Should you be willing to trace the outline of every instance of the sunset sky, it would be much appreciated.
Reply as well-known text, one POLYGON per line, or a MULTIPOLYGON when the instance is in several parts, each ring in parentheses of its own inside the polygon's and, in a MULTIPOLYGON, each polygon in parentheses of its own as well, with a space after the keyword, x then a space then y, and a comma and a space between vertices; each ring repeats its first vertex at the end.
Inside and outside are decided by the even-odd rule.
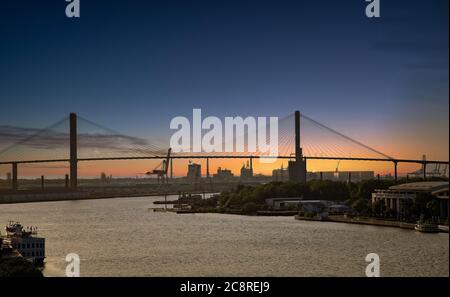
MULTIPOLYGON (((0 151, 11 144, 8 140, 26 137, 30 131, 48 126, 73 112, 120 133, 168 146, 170 120, 177 116, 192 117, 192 108, 201 108, 205 116, 276 116, 283 118, 297 110, 388 155, 398 158, 421 159, 424 153, 428 159, 449 160, 449 141, 448 0, 381 0, 381 19, 368 19, 365 14, 365 0, 337 1, 267 1, 245 0, 119 1, 81 0, 81 19, 70 19, 65 16, 65 0, 5 0, 0 3, 0 151)), ((80 176, 98 176, 103 171, 116 176, 133 176, 157 166, 151 161, 80 163, 80 176)), ((24 166, 20 176, 59 176, 67 173, 66 164, 24 166)), ((392 171, 392 164, 341 162, 339 169, 368 169, 385 174, 392 171)), ((335 170, 337 161, 309 163, 308 170, 335 170)), ((244 160, 224 161, 212 163, 211 172, 218 166, 230 168, 237 172, 244 160)), ((267 174, 282 161, 272 166, 261 166, 255 162, 255 171, 267 174)), ((187 160, 175 166, 175 175, 186 175, 187 160)), ((402 173, 418 170, 418 166, 401 165, 398 170, 402 173)), ((38 153, 24 149, 22 155, 31 157, 38 153)), ((9 167, 0 165, 2 178, 9 167)))

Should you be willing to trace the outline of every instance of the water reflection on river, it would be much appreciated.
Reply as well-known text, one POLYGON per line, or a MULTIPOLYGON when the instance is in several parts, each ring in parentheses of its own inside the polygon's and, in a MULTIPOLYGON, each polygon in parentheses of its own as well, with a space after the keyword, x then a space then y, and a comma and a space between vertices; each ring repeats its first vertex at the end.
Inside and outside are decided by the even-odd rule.
POLYGON ((46 267, 44 271, 47 276, 63 276, 65 269, 65 254, 76 253, 81 256, 81 276, 363 276, 366 267, 365 256, 369 253, 377 253, 381 258, 381 276, 449 276, 449 245, 448 234, 424 234, 402 229, 333 223, 297 221, 290 217, 261 217, 215 214, 189 214, 181 215, 149 211, 148 207, 155 207, 152 202, 163 197, 139 197, 131 198, 33 203, 8 205, 0 205, 0 223, 5 224, 10 220, 19 220, 25 225, 38 226, 41 235, 46 237, 47 247, 46 267))

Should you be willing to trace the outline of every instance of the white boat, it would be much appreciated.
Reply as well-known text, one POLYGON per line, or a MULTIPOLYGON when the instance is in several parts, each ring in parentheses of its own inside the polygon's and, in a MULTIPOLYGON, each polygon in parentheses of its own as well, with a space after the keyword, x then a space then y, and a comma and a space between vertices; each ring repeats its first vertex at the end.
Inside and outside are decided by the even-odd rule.
POLYGON ((449 233, 449 226, 447 225, 439 225, 438 227, 441 232, 449 233))
POLYGON ((438 225, 430 223, 427 223, 419 222, 415 225, 414 229, 417 231, 425 233, 437 233, 440 231, 438 225))
POLYGON ((2 238, 3 242, 8 244, 11 248, 18 251, 22 257, 32 262, 39 264, 43 264, 45 257, 45 238, 39 237, 37 235, 37 227, 31 227, 25 228, 18 222, 9 222, 5 229, 6 229, 6 236, 2 238))

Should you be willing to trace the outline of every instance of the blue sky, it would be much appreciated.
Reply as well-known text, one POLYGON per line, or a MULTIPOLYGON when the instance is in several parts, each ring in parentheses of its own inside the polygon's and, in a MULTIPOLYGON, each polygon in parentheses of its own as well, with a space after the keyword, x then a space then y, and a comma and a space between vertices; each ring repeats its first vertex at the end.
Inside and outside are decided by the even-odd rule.
POLYGON ((402 146, 417 146, 417 154, 432 146, 435 156, 448 157, 448 0, 381 0, 381 19, 368 19, 364 12, 366 4, 363 0, 337 1, 269 1, 243 0, 119 1, 81 0, 81 19, 67 19, 64 12, 66 3, 62 0, 5 0, 0 3, 0 124, 38 128, 48 125, 73 112, 118 131, 140 137, 151 138, 167 132, 171 118, 181 115, 190 116, 193 108, 202 108, 204 115, 226 116, 249 115, 284 116, 298 109, 322 122, 371 144, 403 141, 402 146), (425 138, 427 146, 419 147, 425 138))

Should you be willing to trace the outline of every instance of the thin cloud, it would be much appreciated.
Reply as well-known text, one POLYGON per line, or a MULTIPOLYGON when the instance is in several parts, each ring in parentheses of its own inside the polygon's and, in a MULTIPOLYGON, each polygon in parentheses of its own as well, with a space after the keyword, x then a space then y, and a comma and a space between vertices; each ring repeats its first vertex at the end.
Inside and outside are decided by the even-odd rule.
MULTIPOLYGON (((42 131, 38 129, 9 126, 5 125, 0 127, 0 156, 4 153, 8 152, 20 146, 30 149, 48 150, 67 149, 69 146, 69 134, 55 131, 42 131)), ((119 153, 156 154, 162 153, 166 151, 159 148, 144 139, 125 135, 115 134, 99 134, 79 133, 77 139, 79 149, 93 150, 104 150, 113 151, 119 153)))

